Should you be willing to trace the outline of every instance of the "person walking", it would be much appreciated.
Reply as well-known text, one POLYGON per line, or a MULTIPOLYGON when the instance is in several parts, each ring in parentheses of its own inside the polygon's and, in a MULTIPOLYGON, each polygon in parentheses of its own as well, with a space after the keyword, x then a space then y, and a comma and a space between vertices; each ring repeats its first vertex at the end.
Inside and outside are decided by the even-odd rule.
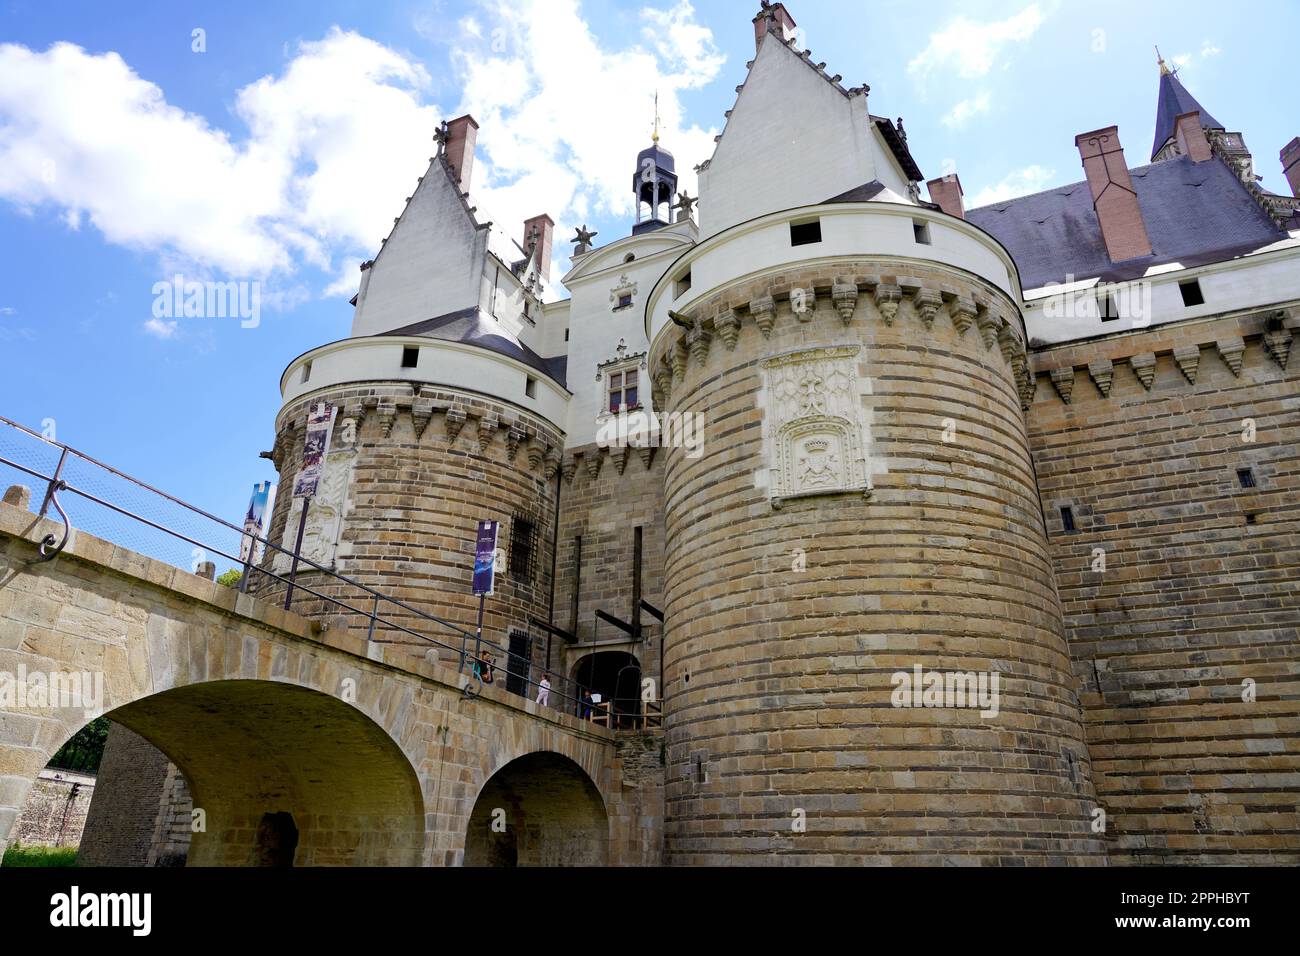
POLYGON ((550 674, 546 671, 540 683, 536 703, 543 706, 549 706, 550 674))

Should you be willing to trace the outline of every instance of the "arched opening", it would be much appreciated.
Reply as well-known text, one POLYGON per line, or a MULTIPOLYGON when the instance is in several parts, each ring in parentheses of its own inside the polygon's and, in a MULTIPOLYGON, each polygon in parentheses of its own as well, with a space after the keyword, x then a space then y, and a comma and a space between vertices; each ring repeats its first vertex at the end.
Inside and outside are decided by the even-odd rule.
MULTIPOLYGON (((383 729, 355 707, 331 695, 283 682, 232 680, 195 684, 152 695, 107 713, 136 742, 135 754, 154 748, 183 775, 189 800, 187 865, 232 866, 419 865, 424 851, 424 804, 418 777, 403 752, 383 729)), ((149 811, 156 819, 138 819, 140 812, 115 813, 115 796, 138 786, 140 775, 126 760, 113 767, 110 753, 99 773, 78 863, 110 866, 118 829, 148 827, 165 836, 167 815, 182 816, 155 797, 149 811), (97 813, 96 802, 103 800, 104 812, 97 813)), ((153 865, 169 865, 160 857, 153 865)))
POLYGON ((586 656, 580 659, 574 669, 574 680, 579 686, 590 689, 593 697, 609 704, 613 725, 617 727, 634 726, 641 712, 641 670, 637 658, 631 653, 619 651, 601 651, 586 656))
POLYGON ((604 803, 595 785, 578 764, 556 753, 542 752, 518 758, 499 770, 484 786, 474 806, 466 834, 465 866, 602 866, 608 862, 609 823, 604 803))

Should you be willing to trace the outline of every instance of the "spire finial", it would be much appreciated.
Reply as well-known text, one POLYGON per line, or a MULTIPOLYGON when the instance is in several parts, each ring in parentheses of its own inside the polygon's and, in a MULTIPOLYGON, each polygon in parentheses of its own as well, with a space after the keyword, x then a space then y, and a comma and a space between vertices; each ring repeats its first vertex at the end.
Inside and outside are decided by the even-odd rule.
POLYGON ((1155 46, 1161 76, 1170 75, 1172 71, 1168 67, 1159 50, 1158 46, 1155 46))
POLYGON ((660 120, 658 106, 658 94, 656 89, 654 99, 654 131, 652 136, 652 140, 656 145, 659 141, 659 134, 660 120))

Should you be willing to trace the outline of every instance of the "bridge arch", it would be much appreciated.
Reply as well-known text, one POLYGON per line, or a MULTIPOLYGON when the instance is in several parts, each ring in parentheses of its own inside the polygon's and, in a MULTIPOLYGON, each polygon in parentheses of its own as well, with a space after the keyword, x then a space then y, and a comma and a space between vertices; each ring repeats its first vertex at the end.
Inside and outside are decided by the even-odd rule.
POLYGON ((610 824, 606 804, 595 782, 577 762, 556 752, 544 751, 523 755, 505 764, 483 786, 471 812, 466 834, 464 864, 470 866, 603 866, 609 862, 610 824))

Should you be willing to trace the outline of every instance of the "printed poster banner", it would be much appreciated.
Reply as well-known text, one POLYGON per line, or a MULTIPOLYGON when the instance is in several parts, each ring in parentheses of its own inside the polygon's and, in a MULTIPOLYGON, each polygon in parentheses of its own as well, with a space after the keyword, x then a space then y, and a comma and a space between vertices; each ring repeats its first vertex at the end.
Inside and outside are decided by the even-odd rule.
POLYGON ((243 527, 244 535, 241 542, 240 562, 257 564, 261 557, 262 545, 255 538, 264 537, 267 517, 270 513, 275 495, 275 487, 269 480, 254 485, 243 527))
POLYGON ((321 402, 312 407, 308 417, 302 467, 298 474, 294 485, 293 496, 309 498, 315 496, 318 484, 322 474, 329 447, 336 409, 327 403, 321 402))
POLYGON ((478 523, 473 574, 473 594, 478 595, 490 595, 494 594, 495 562, 499 525, 496 520, 483 520, 478 523))

